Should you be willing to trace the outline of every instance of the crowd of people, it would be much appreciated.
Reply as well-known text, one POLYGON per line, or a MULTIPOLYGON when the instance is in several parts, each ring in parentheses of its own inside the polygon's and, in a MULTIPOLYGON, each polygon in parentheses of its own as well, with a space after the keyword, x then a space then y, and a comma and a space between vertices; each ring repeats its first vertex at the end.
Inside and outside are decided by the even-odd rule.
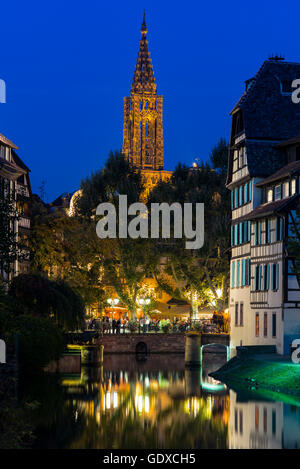
MULTIPOLYGON (((88 330, 97 330, 102 332, 105 334, 118 334, 132 332, 148 333, 153 332, 159 332, 162 327, 162 323, 165 327, 166 320, 155 319, 147 317, 143 317, 134 321, 130 321, 128 317, 124 317, 116 319, 108 316, 104 316, 101 318, 89 320, 87 326, 88 330)), ((203 320, 193 321, 189 319, 184 320, 176 318, 169 322, 168 327, 168 332, 185 332, 196 328, 200 329, 204 332, 225 332, 225 325, 223 315, 215 313, 213 316, 212 320, 203 320)))

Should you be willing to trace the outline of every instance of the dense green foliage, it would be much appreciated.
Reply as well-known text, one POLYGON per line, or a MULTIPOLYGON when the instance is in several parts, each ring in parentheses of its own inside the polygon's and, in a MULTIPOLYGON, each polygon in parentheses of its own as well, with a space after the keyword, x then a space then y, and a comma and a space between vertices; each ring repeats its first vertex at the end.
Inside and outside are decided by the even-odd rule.
POLYGON ((172 286, 168 279, 157 276, 157 280, 161 287, 167 291, 173 296, 187 300, 191 306, 191 312, 198 309, 198 305, 215 304, 216 309, 221 310, 226 307, 228 296, 229 266, 230 244, 229 236, 231 215, 229 191, 225 187, 227 153, 225 140, 221 139, 220 143, 212 150, 211 157, 213 165, 205 164, 195 167, 191 170, 185 166, 178 165, 170 182, 163 182, 156 186, 150 198, 150 202, 166 201, 170 204, 175 202, 186 203, 204 203, 205 238, 203 248, 196 250, 187 250, 184 246, 186 239, 173 239, 166 245, 162 246, 162 252, 168 259, 166 271, 175 281, 176 287, 172 286), (222 290, 221 296, 217 294, 217 290, 222 290), (215 167, 218 163, 219 167, 215 167))
POLYGON ((79 294, 73 291, 67 283, 63 281, 53 281, 44 276, 36 274, 23 274, 14 278, 10 285, 9 291, 9 295, 16 300, 16 312, 20 314, 27 314, 38 317, 53 318, 56 324, 62 329, 67 331, 80 329, 84 323, 84 317, 85 311, 83 302, 79 294))

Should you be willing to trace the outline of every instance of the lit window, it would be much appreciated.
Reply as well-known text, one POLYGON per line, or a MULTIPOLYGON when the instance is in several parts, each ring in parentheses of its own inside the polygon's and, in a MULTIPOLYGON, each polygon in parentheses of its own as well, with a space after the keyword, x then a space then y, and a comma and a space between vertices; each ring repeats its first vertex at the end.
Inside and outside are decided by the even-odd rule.
POLYGON ((296 179, 292 179, 291 184, 291 195, 294 195, 296 192, 296 179))
POLYGON ((283 198, 285 198, 289 197, 289 183, 288 181, 284 183, 283 186, 283 198))
POLYGON ((255 334, 257 338, 259 335, 259 313, 256 313, 255 320, 255 334))
POLYGON ((273 201, 273 191, 272 189, 268 189, 267 194, 267 201, 269 202, 273 201))

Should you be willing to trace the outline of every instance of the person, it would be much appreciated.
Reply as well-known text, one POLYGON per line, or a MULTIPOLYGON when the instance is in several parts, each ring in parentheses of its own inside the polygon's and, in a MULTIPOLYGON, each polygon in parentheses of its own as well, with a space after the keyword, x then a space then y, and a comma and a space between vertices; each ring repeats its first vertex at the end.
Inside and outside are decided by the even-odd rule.
POLYGON ((118 334, 120 333, 121 323, 120 317, 116 322, 116 333, 118 334))

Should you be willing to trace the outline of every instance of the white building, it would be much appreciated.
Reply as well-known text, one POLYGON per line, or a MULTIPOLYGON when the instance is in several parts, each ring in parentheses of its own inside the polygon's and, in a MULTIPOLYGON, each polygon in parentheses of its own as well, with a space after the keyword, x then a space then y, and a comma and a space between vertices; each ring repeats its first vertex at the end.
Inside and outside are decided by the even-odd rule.
POLYGON ((292 81, 300 77, 300 64, 286 62, 276 58, 265 61, 254 78, 246 82, 246 90, 232 112, 232 123, 229 153, 229 165, 227 185, 231 192, 232 215, 231 240, 232 245, 230 291, 231 343, 233 354, 237 346, 249 346, 274 345, 279 353, 289 354, 292 340, 300 337, 300 295, 299 282, 293 271, 293 259, 290 255, 288 243, 299 199, 300 149, 300 104, 295 104, 292 100, 292 81))

